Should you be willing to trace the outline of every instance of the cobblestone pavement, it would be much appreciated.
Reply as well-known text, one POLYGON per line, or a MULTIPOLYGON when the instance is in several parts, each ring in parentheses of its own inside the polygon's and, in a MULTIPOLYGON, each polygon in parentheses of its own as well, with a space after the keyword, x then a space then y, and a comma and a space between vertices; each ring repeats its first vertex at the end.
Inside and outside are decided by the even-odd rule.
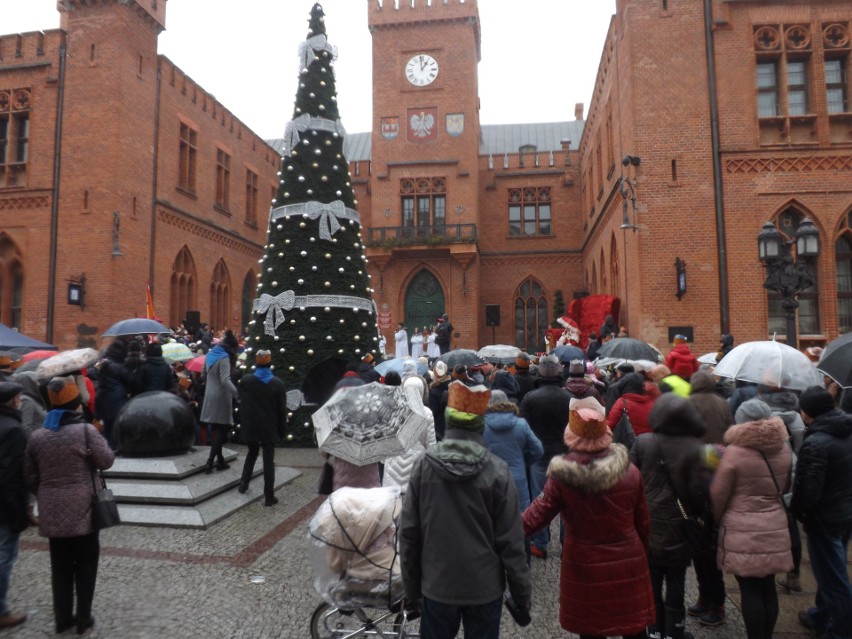
MULTIPOLYGON (((101 533, 101 558, 94 607, 96 627, 85 635, 90 638, 155 639, 309 638, 309 619, 320 599, 312 588, 312 569, 308 558, 307 523, 321 500, 314 492, 322 461, 316 450, 277 449, 276 465, 296 467, 304 474, 278 491, 279 505, 266 509, 257 501, 208 529, 199 530, 120 526, 101 533)), ((0 633, 3 639, 27 639, 54 636, 47 543, 31 529, 24 533, 10 591, 12 610, 29 612, 26 624, 0 633)), ((504 614, 501 637, 526 637, 537 639, 571 636, 558 626, 558 560, 554 556, 546 561, 535 559, 532 568, 534 587, 533 625, 521 630, 504 614)), ((803 567, 804 592, 798 595, 779 595, 782 610, 775 636, 781 638, 807 637, 796 624, 796 612, 813 600, 814 585, 807 565, 803 567)), ((738 606, 736 583, 730 580, 726 624, 715 629, 702 628, 690 619, 687 627, 699 639, 723 639, 745 637, 738 606)), ((694 575, 689 571, 687 604, 696 598, 694 575)), ((261 491, 261 480, 256 477, 249 490, 261 491)), ((244 448, 231 445, 243 457, 244 448)), ((552 541, 551 552, 559 552, 552 541)))

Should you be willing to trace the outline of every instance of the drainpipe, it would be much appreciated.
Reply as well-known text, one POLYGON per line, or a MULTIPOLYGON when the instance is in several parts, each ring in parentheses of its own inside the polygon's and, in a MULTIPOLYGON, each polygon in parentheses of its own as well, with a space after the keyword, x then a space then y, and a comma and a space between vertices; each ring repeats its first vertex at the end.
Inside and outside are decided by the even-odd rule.
POLYGON ((161 63, 158 56, 156 83, 156 99, 154 119, 153 159, 151 193, 151 212, 149 248, 149 268, 148 281, 153 294, 155 287, 154 277, 155 271, 154 265, 155 255, 156 211, 158 176, 158 153, 159 149, 158 140, 160 124, 161 80, 162 74, 161 63))
POLYGON ((46 334, 46 341, 51 344, 53 340, 55 313, 55 297, 58 241, 58 217, 61 159, 61 150, 66 63, 67 46, 64 42, 59 48, 59 72, 54 147, 54 157, 51 214, 48 294, 46 320, 47 327, 46 334))
POLYGON ((717 99, 715 53, 712 26, 712 0, 704 0, 704 13, 709 102, 711 121, 711 139, 713 159, 715 214, 717 245, 717 257, 719 281, 720 333, 730 333, 730 321, 727 254, 725 225, 724 194, 723 190, 718 108, 717 99))

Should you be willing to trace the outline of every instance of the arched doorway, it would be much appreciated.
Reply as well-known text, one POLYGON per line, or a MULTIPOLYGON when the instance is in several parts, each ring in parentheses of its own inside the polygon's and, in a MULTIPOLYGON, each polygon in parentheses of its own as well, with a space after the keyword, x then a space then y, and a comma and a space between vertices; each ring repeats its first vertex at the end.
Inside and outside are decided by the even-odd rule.
POLYGON ((426 269, 422 269, 411 281, 408 287, 405 300, 405 315, 404 322, 410 335, 415 327, 421 328, 435 324, 437 319, 445 312, 445 298, 441 285, 433 273, 426 269))

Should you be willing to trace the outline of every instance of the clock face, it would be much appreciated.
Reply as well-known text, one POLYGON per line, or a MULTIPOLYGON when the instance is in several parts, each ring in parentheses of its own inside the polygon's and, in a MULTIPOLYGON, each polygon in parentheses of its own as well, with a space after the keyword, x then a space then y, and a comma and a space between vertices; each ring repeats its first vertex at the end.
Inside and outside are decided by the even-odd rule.
POLYGON ((432 83, 437 77, 439 70, 438 62, 431 56, 427 54, 418 54, 411 58, 407 63, 405 67, 405 75, 410 84, 417 86, 426 86, 432 83))

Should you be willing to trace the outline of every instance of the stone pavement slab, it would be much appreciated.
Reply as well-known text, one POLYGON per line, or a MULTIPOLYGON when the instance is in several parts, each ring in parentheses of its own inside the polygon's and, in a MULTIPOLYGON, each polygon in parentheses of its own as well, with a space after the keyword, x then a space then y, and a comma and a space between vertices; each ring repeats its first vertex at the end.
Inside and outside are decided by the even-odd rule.
MULTIPOLYGON (((313 571, 309 561, 307 523, 323 499, 314 494, 323 458, 316 450, 277 449, 275 465, 295 468, 302 473, 276 493, 281 503, 268 509, 256 501, 206 529, 160 528, 124 525, 101 532, 101 557, 94 606, 96 626, 85 635, 89 638, 152 639, 244 639, 307 638, 310 616, 320 601, 312 586, 313 571)), ((19 559, 13 572, 10 594, 12 609, 30 612, 30 618, 24 625, 0 632, 0 639, 40 639, 54 636, 47 543, 31 529, 23 534, 19 559)), ((547 639, 573 636, 561 629, 558 622, 559 567, 557 543, 552 542, 549 560, 533 559, 533 625, 520 630, 504 612, 501 638, 547 639)), ((790 639, 809 636, 796 624, 795 613, 812 601, 814 591, 807 564, 802 568, 807 591, 799 595, 779 595, 781 612, 775 637, 790 639)), ((703 628, 690 618, 687 627, 699 639, 736 639, 745 637, 738 605, 738 592, 734 580, 728 580, 727 623, 715 629, 703 628)), ((686 603, 692 603, 698 595, 693 572, 689 570, 686 603)), ((253 481, 252 490, 260 491, 260 480, 253 481)), ((245 449, 231 445, 242 457, 245 449)))

